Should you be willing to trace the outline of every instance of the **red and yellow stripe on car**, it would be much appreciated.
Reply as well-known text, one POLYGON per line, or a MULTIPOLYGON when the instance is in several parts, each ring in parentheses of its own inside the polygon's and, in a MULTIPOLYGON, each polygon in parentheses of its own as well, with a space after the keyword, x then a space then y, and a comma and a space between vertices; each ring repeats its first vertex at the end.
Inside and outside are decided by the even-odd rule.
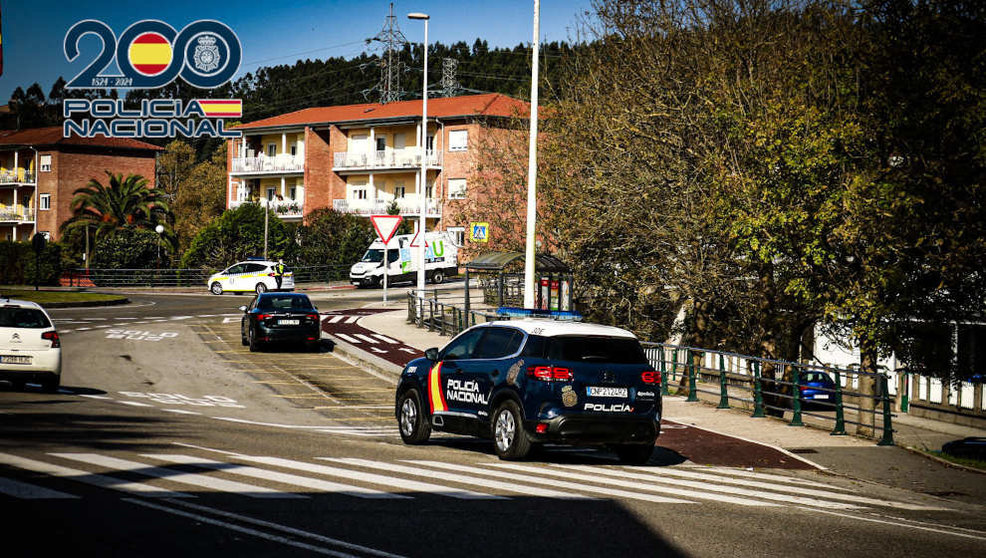
POLYGON ((238 99, 196 99, 198 103, 207 118, 217 118, 238 117, 242 116, 242 100, 238 99))
POLYGON ((447 411, 448 408, 442 387, 441 376, 441 361, 433 366, 429 373, 428 386, 429 401, 432 413, 447 411))

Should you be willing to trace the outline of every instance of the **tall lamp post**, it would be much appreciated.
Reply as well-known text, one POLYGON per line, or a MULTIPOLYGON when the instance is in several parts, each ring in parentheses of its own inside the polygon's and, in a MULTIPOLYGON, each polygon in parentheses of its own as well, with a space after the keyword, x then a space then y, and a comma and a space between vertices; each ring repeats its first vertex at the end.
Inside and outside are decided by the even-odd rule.
MULTIPOLYGON (((408 18, 412 20, 424 20, 424 26, 423 98, 422 111, 422 124, 420 141, 421 153, 421 166, 419 188, 419 195, 420 211, 418 232, 419 236, 418 256, 419 262, 417 278, 418 297, 423 300, 425 293, 425 251, 426 205, 427 195, 426 188, 427 166, 427 125, 428 75, 428 26, 430 15, 416 12, 408 14, 408 18)), ((418 307, 419 314, 422 310, 422 306, 419 302, 418 307)))
POLYGON ((157 265, 160 269, 160 254, 161 240, 161 236, 165 229, 163 225, 159 224, 155 227, 155 231, 158 235, 157 250, 157 265))
POLYGON ((534 5, 532 61, 530 130, 526 233, 524 290, 524 308, 534 308, 535 302, 535 269, 536 206, 537 160, 538 105, 539 41, 539 0, 535 0, 534 5))

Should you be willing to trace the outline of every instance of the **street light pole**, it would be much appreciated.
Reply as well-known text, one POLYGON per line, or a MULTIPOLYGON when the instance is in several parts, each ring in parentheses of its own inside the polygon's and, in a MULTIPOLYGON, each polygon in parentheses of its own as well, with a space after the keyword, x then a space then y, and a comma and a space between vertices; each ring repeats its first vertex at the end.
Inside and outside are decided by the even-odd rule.
POLYGON ((161 236, 165 229, 163 225, 159 224, 155 227, 155 231, 158 235, 157 250, 157 266, 160 270, 160 254, 161 240, 161 236))
POLYGON ((539 0, 534 0, 534 7, 532 57, 531 102, 527 207, 524 288, 524 308, 534 308, 535 302, 535 243, 537 163, 538 103, 539 45, 539 0))
POLYGON ((268 250, 268 228, 269 199, 264 198, 264 203, 263 203, 265 211, 264 226, 264 248, 263 257, 265 261, 267 260, 268 250))
MULTIPOLYGON (((422 115, 422 122, 420 142, 421 152, 421 165, 419 187, 419 195, 420 209, 418 233, 419 237, 418 255, 419 267, 417 271, 417 281, 418 297, 423 301, 425 294, 425 278, 426 212, 427 193, 426 188, 427 166, 427 125, 428 75, 428 27, 430 15, 422 13, 410 13, 407 17, 413 20, 424 20, 424 26, 423 94, 422 115)), ((420 314, 422 307, 420 302, 418 306, 420 314)))

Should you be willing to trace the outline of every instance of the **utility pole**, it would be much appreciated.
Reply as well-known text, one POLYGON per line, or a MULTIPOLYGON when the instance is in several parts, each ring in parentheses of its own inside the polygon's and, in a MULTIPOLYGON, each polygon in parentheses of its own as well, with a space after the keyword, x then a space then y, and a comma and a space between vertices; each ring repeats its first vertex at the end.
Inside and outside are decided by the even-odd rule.
POLYGON ((534 7, 532 57, 531 102, 527 206, 524 293, 524 308, 534 308, 535 300, 535 269, 536 209, 537 157, 538 108, 539 38, 539 22, 540 0, 534 0, 534 7))
POLYGON ((380 78, 378 82, 374 87, 363 92, 367 97, 375 91, 379 93, 380 103, 384 104, 399 100, 403 97, 405 92, 400 87, 400 77, 404 70, 405 65, 400 59, 401 52, 408 42, 399 27, 393 11, 393 3, 391 3, 389 14, 386 19, 383 29, 374 37, 367 39, 367 43, 375 41, 381 43, 383 49, 379 56, 380 78))
POLYGON ((442 71, 442 76, 440 84, 442 97, 453 97, 458 93, 461 87, 457 80, 457 72, 458 60, 451 58, 443 58, 442 71))

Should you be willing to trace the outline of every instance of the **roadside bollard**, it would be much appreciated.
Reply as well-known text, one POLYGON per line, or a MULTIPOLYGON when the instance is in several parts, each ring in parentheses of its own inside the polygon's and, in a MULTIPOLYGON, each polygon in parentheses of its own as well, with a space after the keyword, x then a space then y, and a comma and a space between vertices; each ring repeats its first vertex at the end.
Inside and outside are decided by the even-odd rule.
POLYGON ((689 402, 697 402, 698 400, 696 385, 696 371, 695 360, 698 355, 693 355, 690 349, 687 351, 688 363, 688 372, 689 392, 687 400, 689 402))
POLYGON ((831 433, 831 435, 848 435, 845 429, 844 410, 842 395, 841 377, 838 370, 834 371, 835 377, 835 398, 836 412, 835 425, 834 429, 831 433))
POLYGON ((901 395, 901 412, 908 413, 909 408, 910 384, 910 375, 909 371, 905 369, 903 372, 903 387, 901 395))
POLYGON ((753 364, 754 374, 754 411, 751 418, 764 418, 765 416, 764 404, 762 392, 761 378, 760 363, 756 360, 753 364))
POLYGON ((672 381, 676 380, 677 364, 677 352, 678 352, 677 348, 673 348, 672 350, 671 373, 672 381))
POLYGON ((727 376, 724 362, 724 358, 722 354, 719 355, 720 379, 720 391, 721 395, 719 404, 716 408, 720 409, 730 409, 727 387, 727 376))
POLYGON ((880 375, 880 382, 882 394, 883 430, 883 434, 877 446, 891 446, 895 445, 893 438, 893 434, 891 414, 891 407, 888 389, 888 378, 884 375, 880 375))
POLYGON ((792 366, 792 376, 793 382, 792 389, 793 413, 792 420, 789 426, 804 426, 802 419, 802 409, 800 387, 800 378, 799 367, 795 366, 792 366))

